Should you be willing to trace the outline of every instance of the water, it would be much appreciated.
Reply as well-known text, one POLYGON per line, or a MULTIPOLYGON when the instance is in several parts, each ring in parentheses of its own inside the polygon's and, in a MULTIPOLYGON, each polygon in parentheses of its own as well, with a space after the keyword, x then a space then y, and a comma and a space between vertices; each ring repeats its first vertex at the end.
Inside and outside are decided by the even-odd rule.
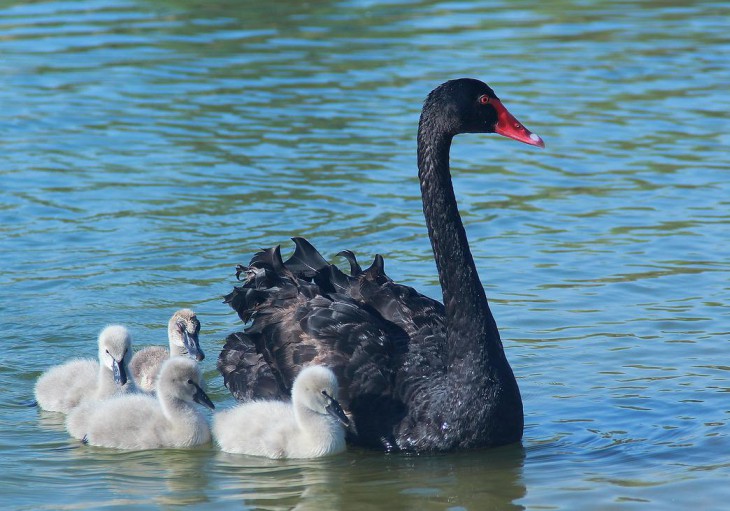
POLYGON ((727 3, 718 1, 552 2, 225 2, 92 0, 0 3, 0 241, 2 337, 0 445, 0 500, 4 509, 151 508, 282 509, 718 509, 728 500, 730 283, 730 207, 727 3), (457 194, 474 253, 525 401, 526 429, 522 446, 435 456, 384 455, 357 450, 326 460, 280 462, 223 454, 210 446, 188 451, 121 452, 85 447, 67 438, 61 417, 26 406, 36 378, 48 367, 74 355, 94 356, 96 333, 110 321, 129 325, 138 345, 166 343, 166 321, 176 308, 193 306, 202 322, 203 365, 212 398, 220 409, 234 404, 214 366, 225 336, 241 326, 220 299, 234 283, 233 268, 259 248, 281 243, 288 254, 291 235, 306 235, 328 256, 349 247, 364 260, 382 252, 389 275, 438 298, 439 290, 421 213, 415 169, 415 130, 422 98, 439 82, 464 75, 488 80, 514 115, 547 141, 543 151, 494 136, 458 136, 451 157, 457 194))

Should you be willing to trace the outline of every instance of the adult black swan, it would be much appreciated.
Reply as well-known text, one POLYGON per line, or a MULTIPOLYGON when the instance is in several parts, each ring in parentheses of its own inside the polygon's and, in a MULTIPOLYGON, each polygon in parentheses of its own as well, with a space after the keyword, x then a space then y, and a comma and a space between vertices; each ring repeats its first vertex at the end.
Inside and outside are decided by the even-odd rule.
POLYGON ((331 367, 338 376, 341 390, 337 397, 352 419, 353 427, 347 436, 356 444, 389 450, 435 451, 493 446, 520 441, 523 431, 523 407, 517 383, 508 362, 475 265, 457 207, 449 169, 449 155, 452 138, 459 133, 495 133, 542 148, 542 139, 528 130, 507 111, 490 87, 474 78, 448 81, 431 92, 425 100, 418 129, 418 164, 424 213, 442 289, 444 305, 418 293, 412 288, 394 283, 384 272, 383 258, 378 254, 370 267, 363 271, 351 251, 340 252, 350 263, 350 276, 328 263, 304 238, 295 238, 295 254, 284 263, 278 246, 255 254, 248 266, 237 267, 237 278, 242 281, 225 299, 249 327, 228 337, 217 362, 227 387, 237 399, 288 398, 294 378, 305 365, 319 364, 331 367))

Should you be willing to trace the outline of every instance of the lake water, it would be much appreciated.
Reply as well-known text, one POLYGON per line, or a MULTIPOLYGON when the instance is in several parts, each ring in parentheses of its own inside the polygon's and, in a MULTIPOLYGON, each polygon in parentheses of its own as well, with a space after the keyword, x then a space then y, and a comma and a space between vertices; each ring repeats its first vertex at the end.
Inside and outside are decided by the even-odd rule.
POLYGON ((126 508, 421 510, 720 509, 730 500, 730 160, 728 3, 720 1, 377 1, 248 2, 75 0, 0 3, 0 294, 1 332, 0 502, 4 510, 126 508), (355 449, 324 461, 274 461, 222 454, 211 445, 191 450, 127 452, 85 447, 66 436, 62 417, 28 406, 35 380, 47 368, 73 356, 94 356, 97 333, 110 322, 127 324, 138 346, 166 343, 166 321, 178 307, 194 307, 202 323, 203 367, 213 401, 220 410, 234 404, 214 366, 225 336, 242 326, 221 299, 234 283, 234 268, 258 249, 280 243, 290 253, 292 235, 306 235, 327 257, 349 247, 365 261, 382 252, 390 276, 438 298, 440 293, 422 216, 415 164, 415 133, 421 102, 434 85, 463 75, 487 80, 514 115, 547 141, 544 151, 492 135, 466 135, 456 138, 451 157, 456 191, 477 264, 523 394, 527 424, 522 446, 442 455, 384 455, 355 449))

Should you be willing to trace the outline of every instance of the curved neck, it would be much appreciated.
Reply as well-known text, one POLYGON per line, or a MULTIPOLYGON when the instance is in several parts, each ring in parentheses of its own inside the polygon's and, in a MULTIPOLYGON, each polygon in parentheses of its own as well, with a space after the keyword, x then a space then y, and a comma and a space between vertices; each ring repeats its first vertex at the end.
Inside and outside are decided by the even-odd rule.
POLYGON ((113 371, 110 369, 100 361, 99 365, 99 369, 97 377, 97 399, 105 399, 116 394, 132 393, 136 392, 137 388, 135 383, 132 378, 129 369, 129 365, 126 360, 123 361, 127 376, 129 375, 126 383, 121 386, 116 383, 113 371))
POLYGON ((424 214, 435 258, 446 311, 446 323, 449 364, 472 360, 479 365, 489 358, 504 357, 497 327, 488 305, 487 299, 471 254, 465 230, 460 217, 453 189, 449 167, 449 153, 453 135, 434 127, 422 115, 418 135, 418 163, 424 214))
POLYGON ((317 413, 300 403, 293 403, 293 408, 295 420, 299 427, 302 435, 307 438, 311 445, 305 446, 318 451, 322 450, 326 452, 344 443, 344 430, 332 419, 329 416, 317 413))
POLYGON ((170 358, 187 355, 187 350, 182 346, 177 345, 174 340, 170 339, 169 344, 169 348, 170 358))
POLYGON ((99 370, 97 376, 97 390, 96 395, 97 399, 105 399, 115 394, 119 390, 114 380, 113 371, 104 365, 103 361, 99 361, 99 370))
POLYGON ((158 395, 158 400, 164 416, 171 422, 176 425, 184 424, 187 422, 181 419, 182 417, 193 416, 195 415, 195 409, 193 404, 182 399, 165 394, 159 395, 159 389, 157 389, 158 395))
POLYGON ((320 432, 323 421, 321 415, 314 412, 300 402, 296 402, 292 401, 293 409, 295 420, 301 431, 308 435, 311 434, 316 434, 320 432))

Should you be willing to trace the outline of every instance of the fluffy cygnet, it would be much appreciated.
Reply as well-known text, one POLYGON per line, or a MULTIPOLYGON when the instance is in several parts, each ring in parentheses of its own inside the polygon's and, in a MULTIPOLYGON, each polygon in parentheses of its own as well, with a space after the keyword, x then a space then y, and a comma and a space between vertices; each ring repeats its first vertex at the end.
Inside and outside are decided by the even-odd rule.
POLYGON ((348 420, 339 404, 334 398, 338 392, 337 378, 331 370, 322 366, 309 366, 301 371, 293 383, 291 403, 276 401, 255 401, 241 404, 231 409, 215 414, 213 421, 213 435, 222 450, 228 452, 264 456, 271 458, 315 458, 342 452, 345 448, 345 430, 348 420))
POLYGON ((169 350, 161 346, 153 346, 147 347, 135 353, 130 364, 130 370, 138 387, 147 392, 154 391, 157 377, 162 363, 169 358, 186 355, 193 359, 200 361, 204 360, 204 354, 199 345, 199 338, 200 324, 194 312, 189 309, 181 309, 174 313, 168 324, 169 350))
POLYGON ((111 325, 102 330, 98 338, 98 362, 90 359, 73 359, 61 365, 52 367, 38 378, 35 388, 35 398, 40 407, 46 410, 67 413, 84 401, 104 399, 119 393, 125 393, 136 390, 133 379, 128 378, 128 367, 131 357, 131 336, 125 327, 118 325, 111 325))
POLYGON ((209 425, 203 413, 194 403, 198 403, 213 409, 213 404, 202 388, 200 369, 195 361, 184 357, 173 357, 163 363, 156 387, 156 397, 145 394, 138 394, 122 396, 100 402, 85 418, 86 426, 74 432, 76 437, 80 436, 89 444, 97 446, 133 450, 164 448, 184 448, 206 443, 211 439, 209 425), (79 430, 85 431, 82 436, 79 430))

